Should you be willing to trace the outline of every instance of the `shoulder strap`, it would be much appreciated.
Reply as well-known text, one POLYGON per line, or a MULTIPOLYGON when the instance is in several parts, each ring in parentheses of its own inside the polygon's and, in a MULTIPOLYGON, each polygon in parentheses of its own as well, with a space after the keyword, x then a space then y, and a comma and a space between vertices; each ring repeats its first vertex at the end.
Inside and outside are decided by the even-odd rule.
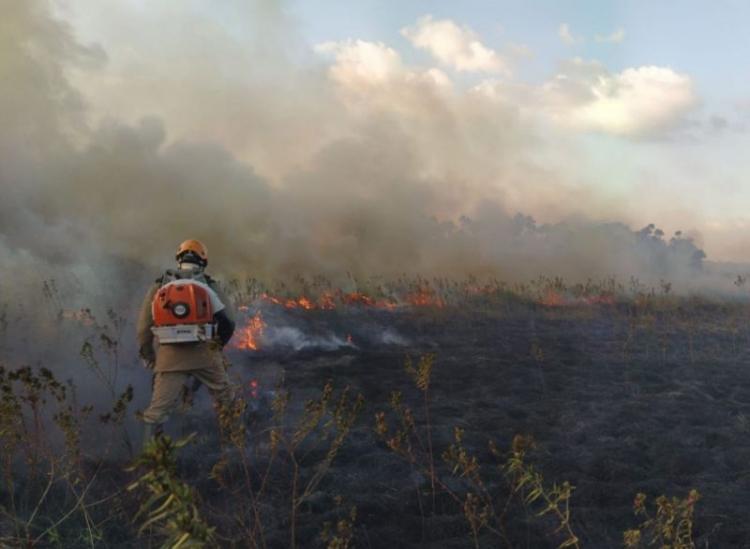
POLYGON ((214 285, 216 281, 205 273, 201 271, 196 272, 184 271, 173 269, 167 269, 162 276, 156 279, 156 282, 163 285, 176 280, 187 279, 191 279, 205 283, 210 286, 214 285))
POLYGON ((179 272, 172 269, 167 269, 160 277, 156 279, 156 283, 163 285, 175 280, 181 279, 179 272))

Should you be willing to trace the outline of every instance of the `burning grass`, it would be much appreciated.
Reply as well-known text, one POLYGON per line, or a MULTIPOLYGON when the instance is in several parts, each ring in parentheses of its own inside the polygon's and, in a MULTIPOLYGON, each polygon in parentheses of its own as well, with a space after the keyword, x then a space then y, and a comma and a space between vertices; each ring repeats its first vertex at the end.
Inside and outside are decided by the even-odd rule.
POLYGON ((258 351, 260 344, 260 339, 262 338, 265 326, 261 312, 258 312, 248 320, 245 325, 239 328, 234 338, 233 346, 238 349, 243 350, 258 351))
POLYGON ((556 278, 511 287, 498 282, 418 280, 357 284, 355 291, 336 290, 320 279, 267 289, 254 280, 229 285, 245 320, 230 349, 232 376, 244 387, 242 399, 215 419, 200 399, 178 422, 179 428, 134 463, 132 401, 144 396, 123 386, 123 372, 129 371, 119 323, 98 321, 91 311, 54 316, 66 335, 84 339, 77 359, 108 394, 112 405, 92 407, 75 383, 58 381, 53 363, 48 370, 8 365, 1 368, 0 431, 3 487, 0 493, 0 545, 78 547, 130 545, 290 547, 415 546, 612 546, 685 548, 700 545, 740 546, 749 541, 742 528, 750 395, 746 389, 750 316, 743 301, 679 297, 665 285, 648 290, 634 280, 626 287, 613 281, 568 285, 556 278), (303 333, 315 346, 294 352, 278 347, 279 327, 303 333))

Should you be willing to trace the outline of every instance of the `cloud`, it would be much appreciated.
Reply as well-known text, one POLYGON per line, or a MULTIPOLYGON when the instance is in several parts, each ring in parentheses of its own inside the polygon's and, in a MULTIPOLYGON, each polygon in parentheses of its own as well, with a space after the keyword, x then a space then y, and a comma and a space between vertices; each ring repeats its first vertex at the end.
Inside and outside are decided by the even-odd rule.
POLYGON ((371 42, 360 40, 349 40, 340 42, 327 42, 316 45, 314 49, 319 53, 334 55, 335 64, 330 70, 332 78, 344 86, 352 88, 386 83, 404 74, 405 70, 400 55, 393 49, 380 42, 371 42))
POLYGON ((319 53, 334 58, 327 71, 329 80, 334 84, 338 98, 351 110, 358 110, 365 115, 380 111, 398 113, 407 117, 422 111, 423 107, 431 104, 430 97, 437 101, 437 96, 451 93, 453 85, 450 78, 438 68, 418 69, 406 66, 398 52, 382 43, 359 40, 346 40, 338 42, 329 42, 317 45, 314 49, 319 53))
POLYGON ((582 36, 574 36, 571 30, 569 25, 566 23, 561 23, 558 29, 558 35, 562 42, 568 45, 574 45, 579 43, 583 43, 584 39, 582 36))
POLYGON ((539 108, 559 123, 583 131, 593 131, 634 138, 660 136, 685 122, 685 116, 697 106, 698 102, 692 79, 667 67, 647 66, 628 68, 618 73, 611 73, 600 63, 574 59, 564 64, 560 72, 536 91, 539 108))
POLYGON ((420 18, 414 26, 402 28, 401 34, 409 40, 417 48, 426 50, 434 57, 442 63, 458 71, 509 74, 510 70, 507 60, 495 51, 482 44, 475 32, 466 26, 460 26, 448 19, 434 20, 428 15, 420 18))
POLYGON ((599 43, 609 43, 618 44, 623 42, 625 38, 625 32, 623 28, 619 28, 608 35, 603 35, 597 34, 595 37, 595 41, 599 43))

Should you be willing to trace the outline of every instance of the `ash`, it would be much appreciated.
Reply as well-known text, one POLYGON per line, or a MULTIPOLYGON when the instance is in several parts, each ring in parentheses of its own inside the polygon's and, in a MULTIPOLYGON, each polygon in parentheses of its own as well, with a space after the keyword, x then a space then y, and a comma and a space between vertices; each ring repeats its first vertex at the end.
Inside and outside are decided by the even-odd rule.
MULTIPOLYGON (((532 460, 549 482, 570 481, 575 487, 571 503, 573 527, 585 547, 621 546, 623 531, 639 523, 631 510, 635 493, 683 495, 695 487, 703 496, 696 514, 696 538, 720 546, 747 546, 750 536, 744 525, 750 481, 750 371, 747 367, 749 334, 745 307, 738 304, 691 303, 686 301, 664 308, 641 308, 632 303, 561 307, 522 303, 489 309, 445 307, 394 311, 366 309, 265 312, 266 331, 259 351, 231 350, 232 369, 245 386, 255 380, 261 389, 252 397, 249 445, 260 443, 268 423, 267 407, 280 387, 290 392, 293 403, 316 397, 327 380, 365 396, 365 410, 304 513, 308 526, 330 518, 333 498, 336 494, 358 509, 356 535, 362 547, 469 546, 470 542, 461 509, 439 497, 435 508, 431 508, 428 480, 393 454, 373 432, 372 417, 387 409, 393 391, 402 391, 405 403, 420 411, 422 396, 404 372, 405 357, 436 353, 429 403, 436 458, 452 443, 455 426, 464 429, 467 446, 490 471, 498 461, 488 452, 488 439, 507 450, 515 434, 531 435, 538 443, 532 460)), ((508 527, 511 539, 526 540, 534 547, 555 546, 554 525, 527 522, 525 518, 511 512, 508 527)), ((208 400, 203 394, 177 431, 206 430, 208 400)), ((195 452, 191 469, 208 469, 210 465, 199 458, 213 443, 207 438, 195 452)), ((500 497, 507 491, 499 480, 494 485, 500 497)))
MULTIPOLYGON (((178 452, 176 474, 195 492, 202 518, 225 540, 247 540, 248 528, 255 528, 246 484, 265 487, 264 498, 254 506, 262 520, 265 547, 289 547, 292 523, 298 546, 325 546, 320 534, 357 508, 350 535, 358 547, 465 547, 474 545, 461 501, 468 492, 468 482, 442 459, 461 428, 465 450, 478 461, 486 487, 503 513, 503 532, 512 546, 555 547, 562 543, 555 523, 517 500, 501 468, 517 434, 533 438, 537 444, 527 457, 549 486, 567 481, 573 485, 570 526, 585 547, 620 547, 624 532, 643 522, 632 513, 635 495, 686 497, 692 488, 699 490, 693 533, 697 546, 740 547, 750 545, 746 523, 750 457, 750 321, 746 302, 648 294, 567 300, 543 291, 538 299, 480 295, 474 300, 419 300, 409 304, 358 297, 345 304, 312 306, 311 301, 254 300, 241 308, 239 331, 226 353, 246 407, 242 419, 246 463, 237 451, 222 446, 210 400, 203 388, 187 398, 184 411, 171 420, 166 433, 177 439, 196 433, 193 442, 178 452), (376 415, 384 412, 393 428, 394 393, 401 394, 400 405, 413 411, 415 429, 430 434, 437 486, 426 473, 427 454, 412 463, 398 455, 376 428, 376 415), (280 429, 293 437, 328 386, 331 390, 330 403, 293 458, 273 446, 273 431, 280 429), (404 364, 434 355, 428 398, 415 384, 404 364), (360 393, 364 402, 351 426, 341 430, 333 411, 344 393, 350 407, 360 393), (289 493, 295 467, 301 484, 309 487, 290 518, 289 493), (329 463, 325 462, 337 429, 347 432, 329 463), (282 420, 278 413, 278 402, 286 403, 282 420), (500 449, 500 456, 490 450, 489 440, 500 449)), ((85 310, 51 314, 33 342, 8 330, 4 342, 6 372, 23 365, 43 365, 76 385, 75 402, 96 407, 81 431, 81 475, 97 470, 86 497, 115 503, 71 515, 56 533, 73 548, 86 521, 97 524, 97 533, 108 546, 131 546, 159 541, 158 534, 140 534, 134 519, 142 502, 124 489, 134 478, 124 469, 135 458, 139 428, 133 413, 149 401, 149 375, 136 363, 125 317, 85 310), (94 418, 109 410, 126 385, 133 385, 133 402, 121 423, 102 427, 94 418)), ((19 460, 15 499, 29 504, 18 508, 19 520, 32 521, 36 498, 45 493, 46 475, 34 480, 19 460)), ((66 513, 69 494, 55 482, 36 515, 53 523, 66 513)), ((479 547, 505 544, 494 533, 485 528, 476 535, 479 547)), ((13 532, 13 524, 0 517, 0 541, 13 532)))

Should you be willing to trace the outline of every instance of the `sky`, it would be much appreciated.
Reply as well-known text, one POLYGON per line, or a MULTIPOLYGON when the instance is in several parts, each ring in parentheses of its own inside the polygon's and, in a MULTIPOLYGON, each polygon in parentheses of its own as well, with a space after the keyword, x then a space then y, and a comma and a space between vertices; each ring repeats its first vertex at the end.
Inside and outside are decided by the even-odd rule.
MULTIPOLYGON (((749 4, 741 1, 521 1, 305 1, 149 2, 141 0, 57 2, 56 13, 70 25, 78 40, 100 54, 98 62, 69 68, 70 78, 87 103, 87 119, 92 125, 114 117, 134 123, 146 115, 164 120, 168 140, 211 140, 221 144, 263 176, 281 185, 339 138, 356 132, 355 125, 375 115, 397 120, 419 150, 421 173, 452 180, 458 195, 464 185, 477 200, 463 205, 470 210, 488 195, 501 197, 508 212, 520 211, 546 223, 581 217, 595 221, 621 221, 637 229, 653 221, 669 234, 679 229, 693 236, 713 260, 750 261, 748 246, 750 187, 747 148, 750 117, 749 4), (450 121, 430 117, 444 107, 450 111, 450 121), (429 132, 451 132, 451 139, 436 141, 429 132), (412 93, 430 98, 424 105, 412 93), (430 114, 429 101, 438 105, 430 114)), ((458 216, 458 210, 447 207, 435 209, 437 216, 458 216)))
POLYGON ((398 33, 401 28, 426 14, 431 14, 437 19, 450 19, 469 26, 479 33, 486 44, 497 49, 510 42, 527 45, 535 56, 519 69, 522 76, 532 79, 545 79, 561 60, 574 55, 598 59, 614 70, 649 64, 672 66, 690 72, 717 94, 746 91, 747 81, 738 71, 750 42, 744 24, 750 14, 750 6, 741 1, 719 0, 708 7, 705 2, 692 0, 651 2, 643 0, 613 1, 580 0, 576 1, 484 1, 470 0, 459 3, 448 1, 415 1, 411 2, 375 1, 358 2, 342 11, 339 2, 323 0, 319 2, 293 2, 289 10, 298 17, 304 33, 312 42, 355 37, 392 43, 405 48, 408 44, 398 33), (562 49, 559 32, 561 24, 567 24, 574 43, 562 49), (609 41, 600 39, 613 36, 619 29, 623 31, 623 39, 609 41))
POLYGON ((747 260, 750 254, 741 241, 731 242, 729 233, 750 229, 746 206, 750 197, 749 165, 744 152, 748 143, 747 125, 750 120, 750 67, 746 54, 750 49, 750 34, 745 31, 750 15, 750 3, 724 0, 709 4, 699 1, 555 1, 543 0, 495 2, 470 0, 465 2, 358 2, 350 10, 340 11, 336 1, 296 2, 291 8, 311 42, 359 37, 389 43, 419 63, 430 63, 429 55, 413 51, 399 30, 427 14, 473 28, 487 46, 501 52, 511 44, 523 46, 529 53, 514 65, 516 80, 541 84, 559 69, 560 64, 573 57, 599 61, 612 73, 643 66, 665 67, 689 77, 695 98, 695 107, 682 114, 689 129, 635 139, 602 132, 584 132, 574 136, 589 153, 584 169, 592 184, 624 192, 623 200, 642 192, 654 192, 661 207, 649 212, 658 224, 661 211, 672 225, 699 231, 708 238, 713 258, 747 260))
POLYGON ((750 194, 746 154, 750 70, 745 52, 750 51, 750 35, 745 30, 750 13, 750 3, 724 0, 709 5, 699 1, 564 1, 533 1, 503 2, 365 2, 341 17, 321 17, 321 4, 336 13, 336 2, 295 4, 294 8, 314 42, 332 34, 338 38, 363 35, 397 45, 406 51, 409 45, 395 30, 427 13, 475 28, 487 45, 499 50, 511 43, 526 46, 530 55, 517 63, 517 78, 529 82, 543 82, 567 59, 575 57, 602 62, 612 73, 640 66, 664 66, 690 77, 696 98, 695 109, 685 113, 685 119, 704 128, 641 139, 613 137, 605 132, 578 136, 590 154, 586 169, 597 185, 639 192, 646 185, 656 185, 663 211, 670 209, 671 196, 688 194, 693 197, 684 207, 685 228, 697 228, 704 223, 704 233, 719 232, 709 247, 717 257, 747 260, 748 252, 742 243, 716 242, 724 231, 748 230, 746 208, 750 194), (714 130, 712 120, 728 126, 720 131, 714 130), (560 38, 564 24, 570 39, 560 38), (690 219, 699 221, 691 227, 690 219))

